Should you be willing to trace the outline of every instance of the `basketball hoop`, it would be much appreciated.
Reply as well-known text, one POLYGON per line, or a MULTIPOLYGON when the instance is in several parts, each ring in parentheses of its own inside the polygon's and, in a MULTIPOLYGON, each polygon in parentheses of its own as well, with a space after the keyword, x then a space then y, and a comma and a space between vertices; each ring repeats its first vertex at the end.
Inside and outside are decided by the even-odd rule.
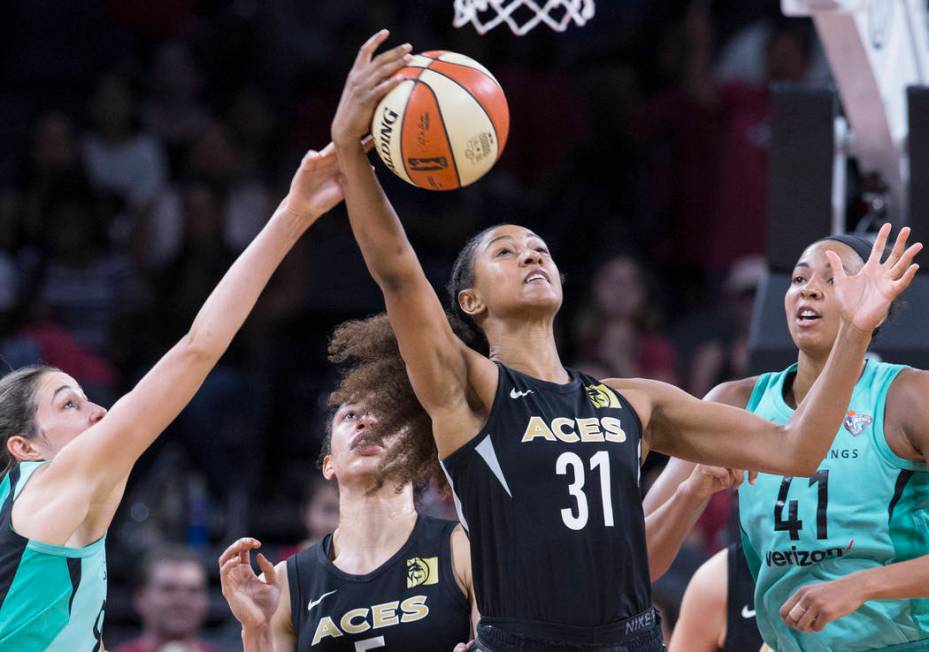
POLYGON ((553 30, 563 33, 572 22, 579 26, 585 25, 595 14, 595 4, 593 0, 454 0, 455 15, 452 26, 459 28, 470 22, 481 35, 505 22, 516 36, 523 36, 538 25, 544 23, 553 30))

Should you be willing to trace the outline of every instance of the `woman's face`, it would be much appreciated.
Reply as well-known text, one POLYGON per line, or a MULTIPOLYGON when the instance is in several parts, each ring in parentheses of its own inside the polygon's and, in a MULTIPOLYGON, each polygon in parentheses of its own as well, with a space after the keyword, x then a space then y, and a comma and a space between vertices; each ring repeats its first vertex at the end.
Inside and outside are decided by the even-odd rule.
POLYGON ((857 273, 864 263, 853 249, 839 242, 829 240, 813 244, 804 251, 793 270, 789 287, 785 295, 785 312, 789 331, 795 344, 801 351, 819 355, 828 354, 837 336, 840 323, 840 315, 833 291, 833 271, 825 252, 834 251, 841 260, 847 274, 857 273))
POLYGON ((544 241, 532 231, 518 225, 503 225, 487 233, 474 253, 474 285, 459 294, 459 301, 463 309, 475 319, 490 316, 530 315, 540 313, 555 316, 562 303, 562 288, 560 274, 544 241))
POLYGON ((336 479, 341 485, 359 478, 370 478, 376 471, 385 454, 385 447, 379 444, 363 441, 363 437, 378 420, 359 403, 343 404, 337 411, 333 419, 330 453, 323 459, 323 474, 328 479, 336 479))
POLYGON ((41 456, 37 459, 51 459, 65 446, 90 427, 102 419, 106 413, 106 409, 90 401, 86 396, 78 383, 71 376, 59 371, 45 373, 39 380, 36 396, 36 422, 40 433, 30 440, 36 446, 41 456))

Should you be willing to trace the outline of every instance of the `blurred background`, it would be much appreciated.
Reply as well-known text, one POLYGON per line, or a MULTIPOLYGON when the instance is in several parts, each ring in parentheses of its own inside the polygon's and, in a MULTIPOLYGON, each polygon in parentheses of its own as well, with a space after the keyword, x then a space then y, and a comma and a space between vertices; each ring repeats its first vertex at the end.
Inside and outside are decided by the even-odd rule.
MULTIPOLYGON (((545 237, 568 281, 558 334, 564 361, 599 376, 647 376, 675 383, 700 396, 718 382, 747 374, 747 332, 756 289, 764 275, 770 81, 828 81, 828 70, 808 21, 782 18, 775 0, 600 0, 593 20, 559 35, 543 27, 520 39, 502 28, 480 37, 470 26, 452 29, 452 0, 160 0, 19 1, 5 4, 0 67, 0 353, 5 367, 45 361, 77 377, 92 400, 107 405, 128 389, 186 329, 211 288, 276 207, 305 149, 324 147, 344 78, 359 45, 379 27, 392 29, 391 44, 410 41, 416 50, 445 49, 461 52, 489 66, 506 90, 512 118, 509 143, 496 168, 476 185, 451 193, 433 193, 408 186, 375 163, 433 284, 442 289, 455 256, 470 235, 491 224, 512 220, 545 237)), ((239 630, 219 593, 215 559, 228 542, 245 534, 259 538, 277 560, 336 526, 339 502, 334 487, 320 481, 316 462, 334 370, 325 360, 326 337, 337 322, 382 311, 381 296, 367 275, 341 208, 315 225, 282 266, 234 344, 189 407, 139 463, 108 539, 110 582, 105 638, 108 647, 145 651, 144 642, 198 634, 205 650, 240 650, 239 630)), ((655 591, 670 620, 693 568, 728 542, 731 496, 717 495, 674 569, 655 591)), ((440 495, 426 494, 424 510, 453 515, 440 495)), ((653 456, 650 475, 663 464, 653 456)))

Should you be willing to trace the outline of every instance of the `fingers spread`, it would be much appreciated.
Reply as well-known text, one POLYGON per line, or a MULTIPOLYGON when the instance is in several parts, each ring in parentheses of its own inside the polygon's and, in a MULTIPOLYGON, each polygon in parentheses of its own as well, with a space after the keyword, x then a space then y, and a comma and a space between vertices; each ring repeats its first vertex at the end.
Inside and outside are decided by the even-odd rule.
POLYGON ((259 553, 257 556, 257 562, 262 572, 263 572, 268 583, 276 584, 276 572, 273 565, 269 561, 263 554, 259 553))
POLYGON ((842 264, 841 260, 837 254, 831 250, 825 250, 825 254, 830 263, 831 269, 833 273, 833 278, 837 280, 845 279, 847 275, 842 264))
POLYGON ((360 48, 355 61, 355 66, 358 67, 371 61, 372 55, 377 49, 386 39, 389 35, 389 31, 384 28, 370 37, 360 48))
POLYGON ((879 263, 887 242, 891 229, 891 224, 888 222, 882 225, 876 237, 868 261, 865 263, 869 263, 873 261, 879 263))

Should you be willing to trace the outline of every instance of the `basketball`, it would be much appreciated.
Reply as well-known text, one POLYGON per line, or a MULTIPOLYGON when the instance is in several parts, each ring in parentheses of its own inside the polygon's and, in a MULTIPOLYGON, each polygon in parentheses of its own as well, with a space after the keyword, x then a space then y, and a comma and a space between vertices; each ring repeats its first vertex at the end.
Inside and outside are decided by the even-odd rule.
POLYGON ((398 73, 404 80, 381 100, 374 114, 371 131, 377 152, 385 165, 402 179, 416 186, 432 190, 451 190, 469 185, 484 175, 497 161, 505 146, 509 127, 509 110, 502 88, 488 69, 469 57, 448 51, 429 51, 418 55, 398 73))

